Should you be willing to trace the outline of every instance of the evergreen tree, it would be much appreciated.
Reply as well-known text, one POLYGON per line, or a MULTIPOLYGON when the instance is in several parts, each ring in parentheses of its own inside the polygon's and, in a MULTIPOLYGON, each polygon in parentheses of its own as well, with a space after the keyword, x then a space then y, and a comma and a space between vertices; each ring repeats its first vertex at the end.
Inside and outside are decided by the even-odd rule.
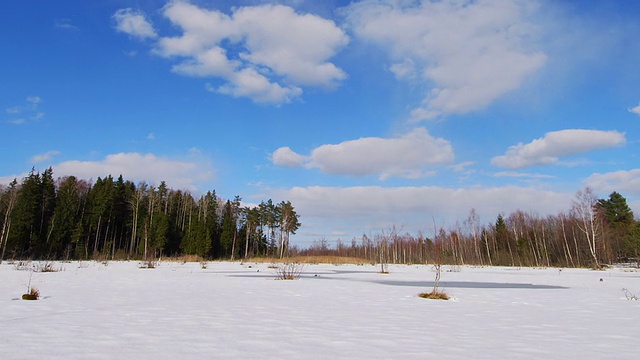
POLYGON ((634 216, 632 211, 628 205, 625 197, 615 191, 610 194, 609 199, 598 199, 598 205, 604 213, 605 218, 609 224, 611 226, 615 228, 620 227, 628 227, 634 224, 634 216))
POLYGON ((233 208, 230 200, 225 203, 222 225, 221 233, 220 238, 220 244, 222 252, 222 255, 226 257, 230 255, 234 237, 236 229, 235 222, 233 215, 233 208))
POLYGON ((8 247, 14 254, 14 256, 29 258, 38 256, 35 250, 38 244, 38 235, 42 197, 40 189, 41 181, 41 176, 32 169, 28 176, 24 178, 21 184, 12 217, 12 228, 8 240, 8 247))
POLYGON ((628 205, 625 197, 615 191, 610 194, 609 199, 599 199, 597 205, 599 211, 603 214, 607 224, 610 229, 610 233, 608 237, 608 242, 618 250, 615 255, 617 259, 637 256, 640 251, 640 240, 636 235, 635 231, 636 225, 633 212, 628 205))
POLYGON ((52 258, 61 258, 64 251, 69 255, 71 241, 73 232, 79 220, 80 215, 81 199, 77 180, 73 175, 60 180, 57 192, 57 200, 55 209, 49 226, 48 245, 48 256, 52 258))

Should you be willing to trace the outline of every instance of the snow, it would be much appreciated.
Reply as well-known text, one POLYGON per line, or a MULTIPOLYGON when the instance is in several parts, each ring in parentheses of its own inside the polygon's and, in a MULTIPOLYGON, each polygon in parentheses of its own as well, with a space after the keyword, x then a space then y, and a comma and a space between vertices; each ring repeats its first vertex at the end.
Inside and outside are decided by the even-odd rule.
POLYGON ((138 262, 87 262, 55 263, 64 271, 32 274, 32 284, 40 290, 42 298, 36 302, 19 299, 26 289, 30 273, 5 262, 0 267, 0 358, 5 359, 323 359, 606 359, 636 359, 638 354, 637 339, 639 334, 640 301, 628 300, 622 288, 640 296, 640 270, 617 268, 600 271, 583 269, 474 267, 444 268, 440 287, 454 298, 448 301, 421 299, 416 294, 432 290, 434 273, 430 266, 390 265, 388 274, 378 274, 379 267, 367 265, 306 265, 300 280, 275 280, 277 273, 266 264, 227 262, 210 262, 205 270, 197 263, 162 262, 156 269, 140 269, 138 262))

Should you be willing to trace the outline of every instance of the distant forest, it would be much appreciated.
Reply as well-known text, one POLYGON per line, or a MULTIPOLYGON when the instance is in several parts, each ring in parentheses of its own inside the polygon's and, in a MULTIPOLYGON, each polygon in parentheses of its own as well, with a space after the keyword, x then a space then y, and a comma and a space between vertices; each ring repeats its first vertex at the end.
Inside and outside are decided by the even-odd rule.
POLYGON ((449 228, 436 228, 433 236, 403 234, 395 228, 370 236, 364 235, 359 239, 352 239, 350 243, 339 242, 332 248, 325 240, 316 241, 309 249, 301 251, 300 255, 334 255, 368 259, 373 263, 382 263, 471 265, 587 267, 598 268, 617 262, 636 262, 640 267, 640 221, 636 221, 624 197, 616 192, 611 193, 608 199, 597 199, 590 187, 578 192, 569 211, 543 217, 522 211, 516 211, 506 216, 498 215, 495 223, 484 225, 480 223, 476 210, 472 209, 463 223, 449 228))
POLYGON ((241 207, 241 198, 237 196, 232 200, 223 200, 217 197, 215 191, 210 191, 196 199, 187 191, 169 189, 164 181, 155 187, 143 182, 136 185, 120 176, 115 180, 111 175, 97 179, 93 184, 70 175, 54 180, 52 167, 40 174, 33 169, 19 184, 17 178, 7 186, 0 187, 0 258, 61 260, 84 259, 156 259, 162 256, 195 255, 210 259, 235 259, 259 256, 282 257, 289 254, 289 237, 300 227, 299 216, 290 202, 274 203, 271 199, 254 207, 241 207))
POLYGON ((204 259, 245 259, 257 257, 281 258, 301 255, 350 257, 373 263, 382 263, 527 266, 600 267, 605 264, 626 261, 640 261, 640 222, 636 220, 624 197, 615 191, 606 199, 598 199, 589 187, 578 192, 569 211, 543 217, 522 211, 498 215, 495 223, 481 224, 474 208, 462 223, 449 228, 436 228, 432 237, 405 233, 395 228, 368 236, 330 243, 324 238, 303 249, 289 245, 289 238, 302 224, 290 201, 275 203, 270 199, 254 207, 242 207, 240 196, 228 201, 218 198, 213 190, 196 199, 187 191, 170 189, 163 181, 156 187, 143 182, 136 184, 119 176, 116 180, 111 175, 97 179, 93 184, 70 175, 53 180, 53 169, 49 168, 41 174, 33 169, 19 184, 17 179, 7 186, 0 186, 0 258, 61 260, 84 259, 156 259, 163 256, 196 255, 204 259))

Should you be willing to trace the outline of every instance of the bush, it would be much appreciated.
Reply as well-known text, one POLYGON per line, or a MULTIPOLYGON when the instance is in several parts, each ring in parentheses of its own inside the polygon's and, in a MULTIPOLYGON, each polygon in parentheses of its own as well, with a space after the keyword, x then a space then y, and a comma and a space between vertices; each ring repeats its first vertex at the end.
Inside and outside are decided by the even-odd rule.
POLYGON ((43 263, 36 263, 32 266, 34 266, 34 271, 37 272, 57 272, 62 271, 62 266, 58 267, 55 267, 53 262, 47 262, 43 263))
POLYGON ((37 288, 33 287, 32 286, 29 290, 29 293, 25 294, 22 295, 22 299, 25 300, 38 300, 40 296, 39 290, 37 288))
POLYGON ((140 262, 139 267, 141 269, 155 269, 158 265, 158 263, 154 261, 145 261, 141 263, 140 262))
POLYGON ((294 280, 299 278, 304 268, 304 265, 299 263, 284 263, 286 264, 281 264, 277 266, 276 270, 277 274, 277 279, 282 280, 294 280))

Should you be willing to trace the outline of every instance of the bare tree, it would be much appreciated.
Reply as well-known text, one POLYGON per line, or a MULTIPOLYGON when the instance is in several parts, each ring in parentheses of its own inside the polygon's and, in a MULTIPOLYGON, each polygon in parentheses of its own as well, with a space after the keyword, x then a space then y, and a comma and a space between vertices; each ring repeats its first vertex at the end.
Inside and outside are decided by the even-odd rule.
POLYGON ((0 246, 2 247, 2 251, 0 255, 0 264, 1 264, 5 254, 6 246, 8 240, 11 222, 11 216, 18 194, 17 181, 14 179, 7 191, 7 207, 4 216, 4 220, 2 224, 2 229, 0 233, 0 246))
POLYGON ((591 256, 593 260, 595 269, 600 267, 597 251, 598 243, 598 234, 600 230, 599 223, 597 219, 596 206, 598 201, 591 188, 588 187, 583 190, 577 192, 575 200, 573 202, 572 210, 575 214, 577 225, 580 230, 585 236, 591 256))

